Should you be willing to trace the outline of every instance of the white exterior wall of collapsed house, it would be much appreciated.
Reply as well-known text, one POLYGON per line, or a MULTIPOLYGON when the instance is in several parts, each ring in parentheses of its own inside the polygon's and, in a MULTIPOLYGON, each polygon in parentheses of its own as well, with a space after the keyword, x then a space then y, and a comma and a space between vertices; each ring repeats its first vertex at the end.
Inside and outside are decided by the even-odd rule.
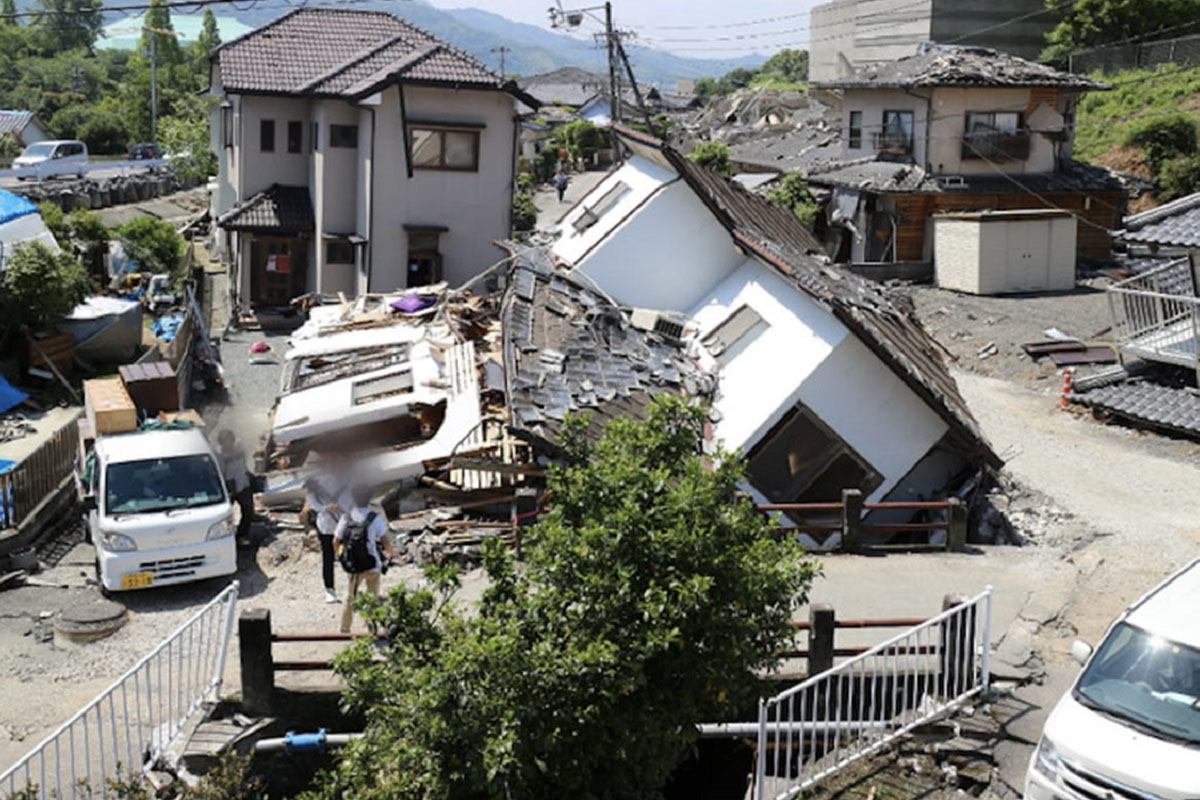
POLYGON ((727 234, 688 185, 666 167, 636 155, 591 191, 561 222, 561 238, 552 246, 556 255, 622 305, 680 312, 691 318, 701 341, 743 307, 751 308, 766 326, 721 369, 715 435, 725 448, 749 452, 800 402, 814 413, 876 471, 882 480, 868 498, 884 498, 921 461, 947 432, 947 424, 834 317, 772 269, 736 251, 727 234), (623 184, 629 191, 581 235, 575 234, 575 223, 623 184))

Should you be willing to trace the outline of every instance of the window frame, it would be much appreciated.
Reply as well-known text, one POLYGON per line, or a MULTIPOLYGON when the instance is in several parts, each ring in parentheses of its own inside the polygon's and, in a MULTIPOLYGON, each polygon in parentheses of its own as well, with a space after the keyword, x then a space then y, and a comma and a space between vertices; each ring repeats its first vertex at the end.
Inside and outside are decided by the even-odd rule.
POLYGON ((755 308, 743 302, 730 313, 701 340, 703 345, 722 368, 727 366, 771 328, 770 324, 755 308), (736 328, 740 329, 732 339, 726 342, 722 334, 736 328), (746 315, 752 315, 753 319, 746 319, 746 315))
POLYGON ((358 145, 358 124, 350 124, 330 123, 328 127, 328 144, 330 148, 347 149, 357 149, 358 145), (353 143, 348 144, 341 138, 344 136, 349 136, 353 143))
POLYGON ((303 123, 299 120, 288 120, 286 130, 286 151, 290 154, 299 154, 303 152, 303 123))
POLYGON ((996 115, 1010 115, 1016 117, 1016 128, 1012 131, 1003 131, 992 125, 989 132, 996 133, 1015 134, 1024 132, 1025 128, 1025 116, 1023 112, 1017 111, 977 110, 969 110, 965 112, 964 136, 970 136, 972 133, 971 123, 973 117, 980 117, 991 116, 994 122, 996 115))
POLYGON ((325 264, 350 265, 355 265, 357 253, 355 244, 347 239, 327 239, 324 243, 325 264), (349 260, 331 257, 331 248, 335 248, 339 250, 344 247, 349 251, 349 260))
POLYGON ((881 117, 881 125, 876 149, 881 151, 888 150, 902 149, 906 154, 911 155, 915 153, 915 121, 916 117, 914 111, 910 109, 883 109, 881 117), (886 144, 889 140, 888 122, 890 114, 902 119, 906 116, 909 120, 907 136, 907 141, 902 143, 886 144))
POLYGON ((848 112, 847 129, 847 148, 856 150, 862 149, 863 117, 863 111, 859 110, 852 110, 848 112))
POLYGON ((414 157, 412 169, 462 172, 478 172, 480 164, 481 138, 481 129, 471 127, 422 123, 409 125, 409 152, 415 156, 415 136, 418 131, 434 134, 440 138, 440 146, 438 152, 438 164, 418 164, 414 157), (472 164, 468 166, 454 166, 446 164, 445 133, 456 133, 467 134, 472 137, 472 164))
POLYGON ((260 119, 259 132, 259 152, 264 153, 275 153, 276 132, 275 119, 260 119))
POLYGON ((594 204, 583 206, 579 213, 571 223, 576 235, 581 235, 598 223, 604 216, 619 204, 624 197, 630 193, 631 189, 625 182, 617 180, 594 204))

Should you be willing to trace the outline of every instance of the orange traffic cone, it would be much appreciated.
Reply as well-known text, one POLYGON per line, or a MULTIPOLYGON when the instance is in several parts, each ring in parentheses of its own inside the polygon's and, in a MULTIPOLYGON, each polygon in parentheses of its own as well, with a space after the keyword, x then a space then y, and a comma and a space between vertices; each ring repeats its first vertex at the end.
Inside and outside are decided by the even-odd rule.
POLYGON ((1058 408, 1065 409, 1068 405, 1068 395, 1073 391, 1073 378, 1074 368, 1065 368, 1063 374, 1063 384, 1058 408))

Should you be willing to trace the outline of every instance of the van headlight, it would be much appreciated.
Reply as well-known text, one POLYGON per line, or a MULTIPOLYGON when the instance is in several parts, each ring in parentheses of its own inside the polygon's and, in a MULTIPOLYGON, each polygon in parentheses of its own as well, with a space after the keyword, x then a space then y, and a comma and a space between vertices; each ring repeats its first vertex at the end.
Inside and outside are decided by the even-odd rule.
POLYGON ((234 528, 231 517, 228 517, 210 526, 205 539, 209 541, 222 539, 232 535, 234 532, 234 528))
POLYGON ((1043 736, 1038 745, 1034 758, 1034 769, 1044 777, 1052 782, 1056 780, 1058 772, 1061 766, 1061 761, 1054 746, 1050 740, 1043 736))
POLYGON ((110 552, 127 552, 137 550, 136 544, 130 537, 114 532, 102 532, 100 538, 100 544, 102 548, 110 552))

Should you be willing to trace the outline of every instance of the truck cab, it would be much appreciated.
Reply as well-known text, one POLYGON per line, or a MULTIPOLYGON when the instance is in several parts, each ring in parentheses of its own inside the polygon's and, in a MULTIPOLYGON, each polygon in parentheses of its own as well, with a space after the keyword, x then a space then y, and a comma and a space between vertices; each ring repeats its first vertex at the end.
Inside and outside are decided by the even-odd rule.
POLYGON ((141 430, 98 437, 80 481, 88 534, 96 549, 98 579, 104 591, 121 591, 167 585, 233 574, 237 568, 232 506, 216 456, 202 432, 195 428, 160 430, 141 430))

